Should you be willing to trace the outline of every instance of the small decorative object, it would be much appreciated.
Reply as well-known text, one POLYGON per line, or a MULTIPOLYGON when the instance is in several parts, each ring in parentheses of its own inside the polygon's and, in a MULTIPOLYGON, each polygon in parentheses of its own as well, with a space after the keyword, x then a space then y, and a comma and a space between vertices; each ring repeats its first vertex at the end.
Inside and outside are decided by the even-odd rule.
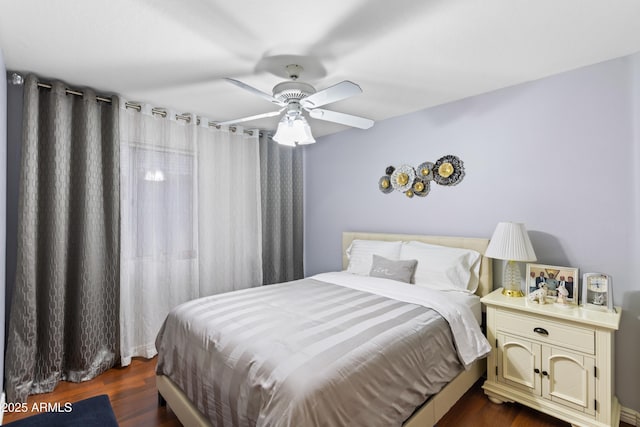
POLYGON ((428 181, 424 181, 420 178, 416 178, 416 179, 413 186, 413 191, 415 195, 421 197, 425 197, 430 191, 430 182, 428 181))
POLYGON ((560 283, 557 288, 557 296, 556 305, 565 308, 571 307, 571 305, 569 305, 568 298, 568 291, 565 286, 565 283, 560 283))
POLYGON ((582 287, 583 287, 582 301, 585 308, 607 311, 615 311, 613 301, 612 277, 606 274, 600 273, 585 273, 583 277, 582 287))
POLYGON ((391 176, 391 184, 395 190, 405 192, 411 188, 415 179, 415 170, 410 166, 406 165, 402 165, 395 169, 391 176))
POLYGON ((560 304, 562 300, 562 306, 566 308, 573 308, 579 303, 578 268, 535 264, 527 264, 526 273, 526 282, 527 294, 531 294, 540 288, 543 284, 547 286, 547 296, 560 304), (560 292, 567 294, 560 298, 560 292))
POLYGON ((434 163, 430 162, 424 162, 417 167, 417 174, 420 179, 424 181, 429 181, 433 180, 433 171, 434 163))
POLYGON ((531 302, 536 302, 540 304, 546 304, 546 298, 548 294, 548 289, 547 285, 543 283, 539 288, 532 292, 528 294, 528 300, 531 302))
POLYGON ((523 223, 502 222, 497 225, 484 255, 490 258, 506 260, 503 275, 502 294, 512 297, 522 297, 524 295, 521 289, 521 271, 518 262, 523 262, 536 261, 536 256, 525 227, 523 223))
POLYGON ((441 185, 450 186, 458 184, 462 179, 465 173, 463 162, 457 157, 450 154, 439 159, 436 163, 430 162, 423 162, 415 169, 408 165, 402 165, 398 167, 388 166, 385 170, 385 175, 379 179, 379 190, 383 193, 387 194, 394 190, 402 192, 409 198, 416 196, 421 197, 425 197, 431 190, 430 184, 432 180, 441 185))
POLYGON ((389 193, 393 191, 393 186, 392 188, 390 177, 387 175, 383 175, 379 180, 379 188, 381 192, 385 193, 389 193))
POLYGON ((433 167, 434 173, 433 178, 435 182, 441 185, 450 186, 458 184, 463 178, 465 173, 463 163, 458 157, 451 155, 446 155, 437 160, 433 167))

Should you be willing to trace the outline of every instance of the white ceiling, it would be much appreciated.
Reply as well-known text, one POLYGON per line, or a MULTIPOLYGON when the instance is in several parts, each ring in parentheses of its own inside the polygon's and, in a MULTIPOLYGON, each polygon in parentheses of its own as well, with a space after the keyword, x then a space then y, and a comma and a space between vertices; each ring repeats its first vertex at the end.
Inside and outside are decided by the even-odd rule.
MULTIPOLYGON (((0 43, 8 70, 34 72, 47 79, 60 79, 76 87, 88 86, 104 92, 115 92, 132 101, 139 101, 201 115, 217 122, 272 111, 273 105, 221 79, 231 76, 268 93, 282 78, 261 70, 267 57, 285 54, 302 56, 301 60, 320 62, 326 71, 323 77, 299 79, 313 84, 319 90, 346 79, 360 84, 364 94, 323 107, 380 120, 640 51, 640 1, 634 0, 322 0, 219 1, 211 0, 12 0, 0 4, 0 43)), ((345 127, 311 119, 312 131, 316 137, 341 130, 345 127)), ((245 124, 274 130, 277 117, 245 124)))

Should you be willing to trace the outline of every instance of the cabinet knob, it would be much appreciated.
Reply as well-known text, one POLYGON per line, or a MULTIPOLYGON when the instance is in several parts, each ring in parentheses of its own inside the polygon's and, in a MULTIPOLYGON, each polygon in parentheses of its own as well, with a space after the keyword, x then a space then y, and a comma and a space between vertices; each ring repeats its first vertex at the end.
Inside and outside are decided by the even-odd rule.
POLYGON ((540 374, 540 370, 537 368, 535 368, 534 371, 536 374, 540 374))
POLYGON ((549 335, 548 331, 546 329, 539 327, 537 327, 533 329, 534 332, 542 335, 547 336, 549 335))
POLYGON ((544 376, 548 376, 548 372, 546 371, 542 371, 542 375, 544 376))

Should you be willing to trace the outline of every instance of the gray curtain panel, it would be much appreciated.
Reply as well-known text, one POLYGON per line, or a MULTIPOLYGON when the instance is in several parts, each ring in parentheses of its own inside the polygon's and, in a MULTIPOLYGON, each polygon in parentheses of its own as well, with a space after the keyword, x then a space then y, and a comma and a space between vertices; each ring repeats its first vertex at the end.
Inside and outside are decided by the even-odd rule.
POLYGON ((303 265, 303 161, 301 148, 284 146, 270 139, 266 134, 259 138, 260 150, 262 230, 263 284, 270 284, 299 279, 304 276, 303 265))
POLYGON ((37 88, 37 78, 28 75, 25 84, 22 159, 21 163, 16 284, 11 307, 6 358, 6 389, 8 402, 24 402, 29 394, 51 391, 60 380, 81 381, 90 379, 115 365, 119 354, 119 162, 118 99, 114 97, 111 104, 97 101, 93 92, 86 89, 84 97, 67 95, 63 84, 54 82, 52 90, 37 88))

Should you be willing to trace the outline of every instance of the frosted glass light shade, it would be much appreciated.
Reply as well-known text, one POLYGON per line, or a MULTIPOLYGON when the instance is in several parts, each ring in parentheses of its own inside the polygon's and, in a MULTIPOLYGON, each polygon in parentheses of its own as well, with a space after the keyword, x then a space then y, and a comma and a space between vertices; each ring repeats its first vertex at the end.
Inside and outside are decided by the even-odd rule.
POLYGON ((292 119, 285 116, 279 123, 277 129, 276 133, 273 137, 273 140, 283 145, 293 146, 301 144, 310 144, 316 142, 311 133, 310 128, 305 118, 301 116, 292 119))
POLYGON ((537 260, 536 256, 524 224, 508 222, 501 222, 497 226, 485 252, 485 256, 497 259, 507 260, 505 267, 503 276, 502 293, 509 296, 519 297, 524 296, 521 287, 521 273, 517 261, 526 262, 532 262, 537 260))

